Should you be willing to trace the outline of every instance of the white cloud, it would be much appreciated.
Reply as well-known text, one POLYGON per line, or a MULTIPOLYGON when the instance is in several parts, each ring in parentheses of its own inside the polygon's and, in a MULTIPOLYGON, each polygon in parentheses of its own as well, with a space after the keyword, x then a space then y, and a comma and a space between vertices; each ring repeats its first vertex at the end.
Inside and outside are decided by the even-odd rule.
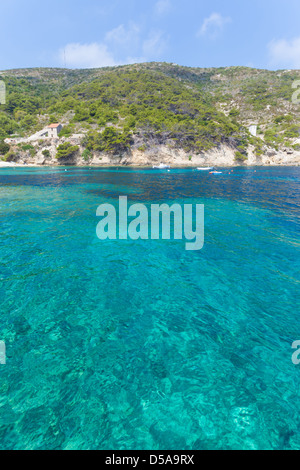
POLYGON ((62 65, 66 62, 66 67, 77 68, 96 68, 126 64, 144 62, 160 58, 167 46, 167 39, 162 31, 150 31, 148 35, 143 34, 139 26, 132 22, 127 27, 122 24, 105 34, 103 41, 87 44, 75 43, 71 43, 60 49, 59 54, 59 59, 62 65))
POLYGON ((79 68, 97 68, 109 66, 113 66, 117 65, 117 64, 109 50, 106 44, 102 43, 81 44, 79 43, 70 43, 60 50, 60 60, 63 64, 66 57, 66 64, 68 67, 79 68))
POLYGON ((143 42, 143 55, 149 59, 153 59, 161 56, 165 51, 167 47, 167 40, 164 36, 164 33, 161 31, 151 31, 147 39, 143 42))
POLYGON ((284 39, 271 41, 268 46, 271 61, 271 65, 276 66, 280 66, 296 68, 300 68, 300 36, 289 41, 284 39))
POLYGON ((123 25, 121 25, 107 33, 105 37, 105 42, 108 42, 118 46, 127 47, 131 47, 134 43, 136 44, 139 40, 140 30, 139 26, 134 23, 130 23, 129 27, 127 28, 123 25))
POLYGON ((169 0, 159 0, 155 5, 155 14, 158 16, 163 16, 168 13, 171 9, 171 1, 169 0))
POLYGON ((223 16, 219 13, 212 13, 209 17, 205 18, 201 27, 197 33, 197 37, 203 36, 207 36, 213 39, 215 39, 223 30, 225 25, 231 22, 233 20, 229 17, 225 17, 223 16))

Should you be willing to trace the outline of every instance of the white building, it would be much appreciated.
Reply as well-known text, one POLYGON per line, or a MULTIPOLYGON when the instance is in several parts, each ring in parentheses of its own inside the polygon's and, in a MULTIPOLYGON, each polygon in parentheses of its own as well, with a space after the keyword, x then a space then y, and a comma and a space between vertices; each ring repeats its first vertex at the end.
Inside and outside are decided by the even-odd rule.
POLYGON ((249 128, 249 132, 255 137, 257 137, 257 130, 258 126, 256 125, 251 125, 249 128))
POLYGON ((58 135, 62 129, 62 125, 58 123, 54 123, 56 124, 51 124, 47 127, 48 135, 49 138, 58 138, 58 135))
POLYGON ((9 144, 25 143, 37 141, 41 139, 57 139, 59 134, 63 127, 61 124, 55 123, 56 124, 51 124, 42 130, 27 138, 18 138, 20 137, 13 138, 9 138, 5 139, 5 142, 9 144))

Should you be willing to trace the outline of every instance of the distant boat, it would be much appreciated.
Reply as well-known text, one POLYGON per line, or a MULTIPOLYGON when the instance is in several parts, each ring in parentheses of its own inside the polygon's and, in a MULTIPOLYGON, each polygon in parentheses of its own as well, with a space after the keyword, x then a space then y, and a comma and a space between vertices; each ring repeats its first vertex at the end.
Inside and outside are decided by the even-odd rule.
POLYGON ((213 171, 208 174, 222 174, 222 172, 214 171, 213 171))
POLYGON ((153 169, 170 169, 170 166, 162 163, 158 166, 153 166, 153 169))
POLYGON ((214 170, 214 167, 210 167, 206 168, 197 168, 198 171, 209 171, 214 170))

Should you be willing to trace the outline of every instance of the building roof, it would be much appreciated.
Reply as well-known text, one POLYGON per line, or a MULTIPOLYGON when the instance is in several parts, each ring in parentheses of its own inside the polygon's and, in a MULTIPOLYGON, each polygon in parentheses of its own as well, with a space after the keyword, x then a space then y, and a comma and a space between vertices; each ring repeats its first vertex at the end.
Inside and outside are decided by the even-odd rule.
POLYGON ((50 128, 57 128, 61 125, 58 123, 53 123, 55 124, 51 124, 47 127, 50 128))

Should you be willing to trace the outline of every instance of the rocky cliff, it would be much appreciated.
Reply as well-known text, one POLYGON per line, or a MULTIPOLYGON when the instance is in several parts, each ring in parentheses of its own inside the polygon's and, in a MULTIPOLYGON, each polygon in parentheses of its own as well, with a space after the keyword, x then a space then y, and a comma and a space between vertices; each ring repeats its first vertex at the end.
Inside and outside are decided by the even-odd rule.
POLYGON ((168 164, 172 167, 204 167, 208 166, 221 167, 246 166, 300 166, 300 152, 286 148, 280 150, 270 149, 266 147, 263 154, 258 157, 255 153, 255 148, 250 146, 248 149, 248 158, 243 162, 236 162, 236 152, 234 148, 227 145, 223 145, 200 154, 192 154, 181 149, 171 149, 165 145, 158 145, 147 150, 141 150, 137 148, 133 148, 119 155, 114 155, 103 152, 95 152, 91 153, 91 158, 86 160, 81 157, 84 150, 80 143, 82 137, 76 137, 67 140, 74 145, 78 145, 79 150, 71 156, 61 160, 56 158, 57 152, 57 146, 66 140, 65 138, 48 142, 47 148, 49 155, 45 156, 42 149, 37 147, 34 155, 30 155, 30 151, 22 151, 17 148, 13 151, 15 157, 9 162, 0 162, 0 166, 73 166, 119 166, 150 167, 161 163, 168 164))

